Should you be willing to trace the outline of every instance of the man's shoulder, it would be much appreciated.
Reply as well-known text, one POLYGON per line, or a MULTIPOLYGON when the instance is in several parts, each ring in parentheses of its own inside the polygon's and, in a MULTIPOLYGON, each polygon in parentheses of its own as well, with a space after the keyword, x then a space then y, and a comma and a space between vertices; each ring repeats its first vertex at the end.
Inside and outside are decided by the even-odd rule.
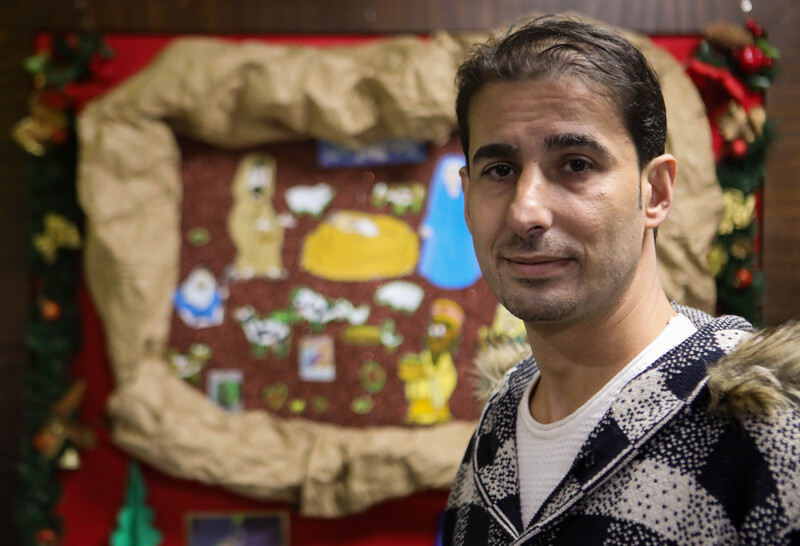
POLYGON ((756 329, 742 317, 727 315, 715 317, 689 307, 675 306, 676 311, 688 317, 697 328, 697 332, 682 343, 671 358, 666 358, 664 368, 670 368, 673 361, 678 361, 685 369, 693 361, 704 361, 709 395, 708 412, 727 415, 740 423, 758 423, 761 431, 765 432, 782 419, 796 422, 800 413, 800 321, 792 321, 768 328, 756 329))
POLYGON ((777 326, 758 330, 735 345, 727 354, 716 361, 708 370, 708 385, 711 396, 711 409, 724 412, 740 420, 769 418, 782 414, 790 416, 800 411, 800 322, 794 321, 777 326))
POLYGON ((707 371, 708 404, 705 411, 712 415, 720 416, 735 424, 755 449, 754 456, 761 458, 770 466, 773 476, 782 476, 795 482, 795 497, 800 497, 800 401, 800 322, 793 321, 777 326, 756 330, 740 339, 720 358, 710 364, 707 371))
POLYGON ((657 365, 666 369, 677 368, 666 373, 676 373, 680 371, 686 371, 687 366, 693 366, 700 364, 696 371, 714 366, 716 362, 720 361, 729 354, 736 351, 740 344, 751 337, 755 331, 754 327, 744 318, 733 315, 712 316, 702 311, 690 307, 673 304, 675 311, 688 319, 696 329, 695 333, 685 339, 659 361, 657 365))

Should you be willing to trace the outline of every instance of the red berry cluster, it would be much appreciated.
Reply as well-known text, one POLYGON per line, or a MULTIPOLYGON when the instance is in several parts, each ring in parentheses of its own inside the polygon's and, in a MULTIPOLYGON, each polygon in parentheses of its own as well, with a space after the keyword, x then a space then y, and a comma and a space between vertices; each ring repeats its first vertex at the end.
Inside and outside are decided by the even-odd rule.
POLYGON ((753 74, 758 73, 763 67, 769 67, 773 65, 773 58, 763 52, 765 51, 758 45, 758 39, 766 39, 766 34, 762 27, 755 22, 752 18, 748 18, 746 25, 752 36, 756 39, 756 43, 749 44, 736 50, 734 54, 741 70, 746 74, 753 74))

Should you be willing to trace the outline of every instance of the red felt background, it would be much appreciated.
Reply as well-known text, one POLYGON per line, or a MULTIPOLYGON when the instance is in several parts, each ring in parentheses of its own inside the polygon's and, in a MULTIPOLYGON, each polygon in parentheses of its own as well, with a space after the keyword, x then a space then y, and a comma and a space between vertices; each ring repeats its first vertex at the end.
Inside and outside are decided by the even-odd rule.
MULTIPOLYGON (((370 545, 426 546, 434 543, 437 519, 446 501, 447 492, 431 491, 381 504, 360 515, 331 520, 300 517, 290 506, 244 499, 219 488, 173 478, 145 465, 141 465, 148 492, 147 504, 155 511, 154 525, 163 533, 163 546, 181 546, 185 544, 185 517, 192 512, 220 512, 282 510, 288 514, 290 543, 295 546, 370 545)), ((98 447, 82 453, 81 469, 61 473, 63 494, 57 510, 64 522, 63 546, 98 546, 108 544, 109 535, 116 526, 117 513, 123 502, 126 476, 129 457, 109 442, 105 420, 106 400, 113 387, 101 324, 86 290, 82 288, 79 294, 83 324, 83 346, 73 365, 74 376, 87 379, 88 386, 81 413, 82 420, 94 426, 98 436, 98 447)), ((108 79, 94 91, 101 92, 122 81, 146 65, 174 37, 166 36, 116 36, 107 36, 107 42, 115 52, 108 79)), ((356 44, 375 37, 344 36, 332 37, 257 37, 266 41, 321 46, 356 44)), ((698 42, 698 37, 654 37, 655 41, 668 49, 680 60, 688 58, 698 42)), ((39 36, 36 44, 47 41, 47 36, 39 36)))

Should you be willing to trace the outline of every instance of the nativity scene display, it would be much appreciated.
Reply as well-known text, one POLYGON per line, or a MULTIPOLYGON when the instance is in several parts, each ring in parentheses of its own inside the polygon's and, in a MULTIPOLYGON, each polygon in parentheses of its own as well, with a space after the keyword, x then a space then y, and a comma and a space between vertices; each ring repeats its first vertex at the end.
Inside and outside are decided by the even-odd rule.
POLYGON ((423 426, 476 418, 478 410, 469 368, 481 341, 479 334, 495 321, 496 302, 481 277, 464 216, 464 199, 458 172, 464 162, 455 137, 443 145, 391 142, 353 151, 323 142, 280 143, 242 151, 229 151, 187 139, 181 140, 183 197, 181 221, 182 241, 179 284, 175 293, 170 338, 170 362, 175 372, 229 411, 265 410, 282 417, 300 417, 355 427, 394 425, 423 426))

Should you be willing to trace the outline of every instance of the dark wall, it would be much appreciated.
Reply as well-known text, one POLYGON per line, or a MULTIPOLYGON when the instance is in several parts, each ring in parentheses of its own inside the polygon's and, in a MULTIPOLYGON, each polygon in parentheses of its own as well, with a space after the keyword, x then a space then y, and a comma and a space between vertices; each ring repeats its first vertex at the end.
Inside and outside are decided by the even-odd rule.
POLYGON ((17 17, 11 18, 7 9, 0 6, 0 537, 9 537, 11 517, 9 513, 12 501, 14 477, 13 469, 18 452, 20 415, 22 408, 21 390, 23 374, 27 361, 26 352, 23 342, 24 322, 27 306, 25 254, 26 250, 25 232, 26 220, 25 211, 26 195, 24 174, 25 154, 12 141, 9 133, 12 125, 26 114, 26 94, 28 81, 20 66, 28 46, 28 34, 17 17))
MULTIPOLYGON (((642 2, 638 0, 503 0, 494 3, 483 0, 298 0, 291 2, 273 0, 4 0, 0 9, 0 536, 8 536, 14 462, 17 452, 22 379, 27 360, 23 343, 24 319, 28 304, 25 262, 25 204, 24 155, 9 137, 9 127, 25 115, 28 81, 21 68, 24 57, 31 52, 31 35, 38 30, 67 29, 85 26, 105 32, 208 33, 426 33, 437 29, 486 31, 523 14, 574 10, 622 27, 650 33, 699 33, 711 21, 744 22, 737 0, 672 0, 668 2, 642 2)), ((768 31, 771 43, 781 50, 783 72, 768 96, 767 113, 779 123, 780 139, 769 155, 764 200, 763 266, 767 281, 765 315, 771 325, 800 315, 800 134, 800 9, 795 0, 775 0, 754 3, 753 17, 768 31)))

